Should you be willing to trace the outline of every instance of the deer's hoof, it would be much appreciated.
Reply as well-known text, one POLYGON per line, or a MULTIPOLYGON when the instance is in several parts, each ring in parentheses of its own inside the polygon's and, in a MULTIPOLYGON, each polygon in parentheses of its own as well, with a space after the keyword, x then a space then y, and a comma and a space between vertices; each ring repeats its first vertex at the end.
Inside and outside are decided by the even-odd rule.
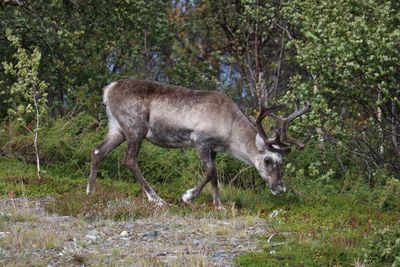
POLYGON ((161 206, 159 207, 167 205, 168 203, 161 198, 159 197, 154 197, 156 198, 152 197, 154 198, 149 199, 151 198, 148 199, 150 203, 151 203, 157 206, 161 206))
POLYGON ((93 189, 94 188, 89 185, 91 184, 87 184, 86 190, 86 194, 88 195, 92 195, 94 191, 93 189))
POLYGON ((183 203, 188 204, 192 203, 191 202, 191 199, 195 197, 195 192, 194 194, 195 188, 193 188, 188 190, 183 194, 181 199, 183 203))

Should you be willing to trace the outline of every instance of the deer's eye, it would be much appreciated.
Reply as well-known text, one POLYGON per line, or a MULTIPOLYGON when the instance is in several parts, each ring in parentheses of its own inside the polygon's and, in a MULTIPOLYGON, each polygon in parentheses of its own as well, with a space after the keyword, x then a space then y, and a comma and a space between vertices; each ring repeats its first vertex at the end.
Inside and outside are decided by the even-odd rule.
POLYGON ((266 165, 271 165, 273 163, 271 158, 265 158, 264 161, 266 165))

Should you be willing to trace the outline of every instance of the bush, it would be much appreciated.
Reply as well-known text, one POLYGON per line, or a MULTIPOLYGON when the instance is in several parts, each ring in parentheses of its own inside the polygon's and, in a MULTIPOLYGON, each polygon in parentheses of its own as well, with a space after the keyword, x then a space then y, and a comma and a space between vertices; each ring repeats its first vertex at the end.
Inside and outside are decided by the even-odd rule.
MULTIPOLYGON (((19 122, 15 120, 16 121, 3 122, 4 127, 1 127, 0 132, 0 154, 9 157, 17 158, 21 160, 26 161, 35 162, 35 157, 33 143, 33 136, 27 132, 27 130, 23 128, 19 122)), ((30 128, 30 125, 27 125, 27 128, 30 128)))
MULTIPOLYGON (((81 113, 67 121, 61 118, 54 121, 48 122, 43 124, 40 130, 39 149, 40 156, 43 163, 47 164, 59 161, 65 163, 71 161, 71 155, 75 159, 82 161, 86 160, 90 148, 87 148, 87 142, 93 143, 101 139, 101 133, 94 131, 92 126, 97 124, 95 119, 85 113, 81 113), (89 137, 96 140, 88 140, 89 137)), ((33 142, 33 138, 24 127, 19 126, 16 121, 4 126, 5 130, 0 132, 0 151, 6 156, 19 158, 28 162, 34 162, 33 142)), ((27 128, 31 128, 28 124, 27 128)))
POLYGON ((384 187, 382 191, 382 195, 380 201, 380 207, 382 210, 389 211, 400 211, 400 182, 398 179, 391 177, 386 181, 386 185, 384 187))
MULTIPOLYGON (((99 124, 94 117, 83 111, 70 119, 60 118, 43 125, 40 134, 40 142, 39 146, 41 161, 44 166, 51 165, 52 169, 69 177, 80 177, 88 175, 90 166, 90 155, 95 146, 99 144, 105 136, 107 129, 105 121, 99 124)), ((144 176, 152 183, 174 183, 179 187, 187 188, 196 184, 203 177, 202 165, 194 149, 164 149, 153 145, 145 141, 142 145, 139 155, 139 165, 144 176)), ((13 124, 7 124, 0 133, 0 151, 7 156, 20 159, 26 162, 35 162, 32 137, 23 128, 13 124)), ((239 173, 235 180, 236 184, 247 186, 254 184, 255 176, 261 182, 256 172, 251 169, 241 172, 246 166, 229 156, 221 155, 217 158, 218 163, 219 179, 228 182, 239 173)), ((125 143, 108 154, 100 164, 98 176, 104 178, 133 179, 131 174, 123 164, 125 143)))
POLYGON ((335 153, 338 153, 330 143, 321 143, 313 140, 302 150, 294 150, 286 157, 285 162, 287 162, 285 168, 285 173, 289 174, 298 180, 310 180, 322 183, 329 183, 333 179, 341 177, 338 175, 341 171, 341 167, 336 157, 335 153))
POLYGON ((365 263, 369 266, 400 266, 400 230, 395 230, 388 228, 386 228, 377 232, 370 238, 368 246, 364 251, 364 259, 365 263))

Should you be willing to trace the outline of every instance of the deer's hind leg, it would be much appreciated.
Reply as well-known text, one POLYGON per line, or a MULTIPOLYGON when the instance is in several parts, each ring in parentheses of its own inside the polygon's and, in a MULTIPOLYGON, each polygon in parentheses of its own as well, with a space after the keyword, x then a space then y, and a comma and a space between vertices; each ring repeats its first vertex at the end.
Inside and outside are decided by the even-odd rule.
POLYGON ((98 170, 99 162, 112 150, 119 145, 125 141, 124 135, 119 131, 114 129, 110 129, 102 143, 97 146, 92 152, 91 159, 91 165, 89 179, 86 190, 87 194, 93 194, 98 170))

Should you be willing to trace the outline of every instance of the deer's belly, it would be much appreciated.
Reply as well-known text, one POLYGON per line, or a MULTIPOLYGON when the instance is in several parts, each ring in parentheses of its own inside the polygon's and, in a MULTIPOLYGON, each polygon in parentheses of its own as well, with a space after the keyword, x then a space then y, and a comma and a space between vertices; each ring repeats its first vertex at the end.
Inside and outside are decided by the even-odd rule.
POLYGON ((211 135, 207 134, 203 132, 198 132, 191 129, 179 128, 175 128, 163 126, 150 126, 146 138, 148 140, 152 143, 158 146, 170 148, 189 147, 194 146, 198 146, 212 150, 218 152, 222 152, 226 150, 226 144, 220 139, 211 135))
POLYGON ((161 126, 156 127, 152 126, 154 127, 150 127, 146 137, 147 140, 156 145, 163 147, 186 147, 193 146, 194 143, 191 137, 192 130, 186 129, 173 129, 169 127, 164 127, 166 126, 160 127, 161 126))

